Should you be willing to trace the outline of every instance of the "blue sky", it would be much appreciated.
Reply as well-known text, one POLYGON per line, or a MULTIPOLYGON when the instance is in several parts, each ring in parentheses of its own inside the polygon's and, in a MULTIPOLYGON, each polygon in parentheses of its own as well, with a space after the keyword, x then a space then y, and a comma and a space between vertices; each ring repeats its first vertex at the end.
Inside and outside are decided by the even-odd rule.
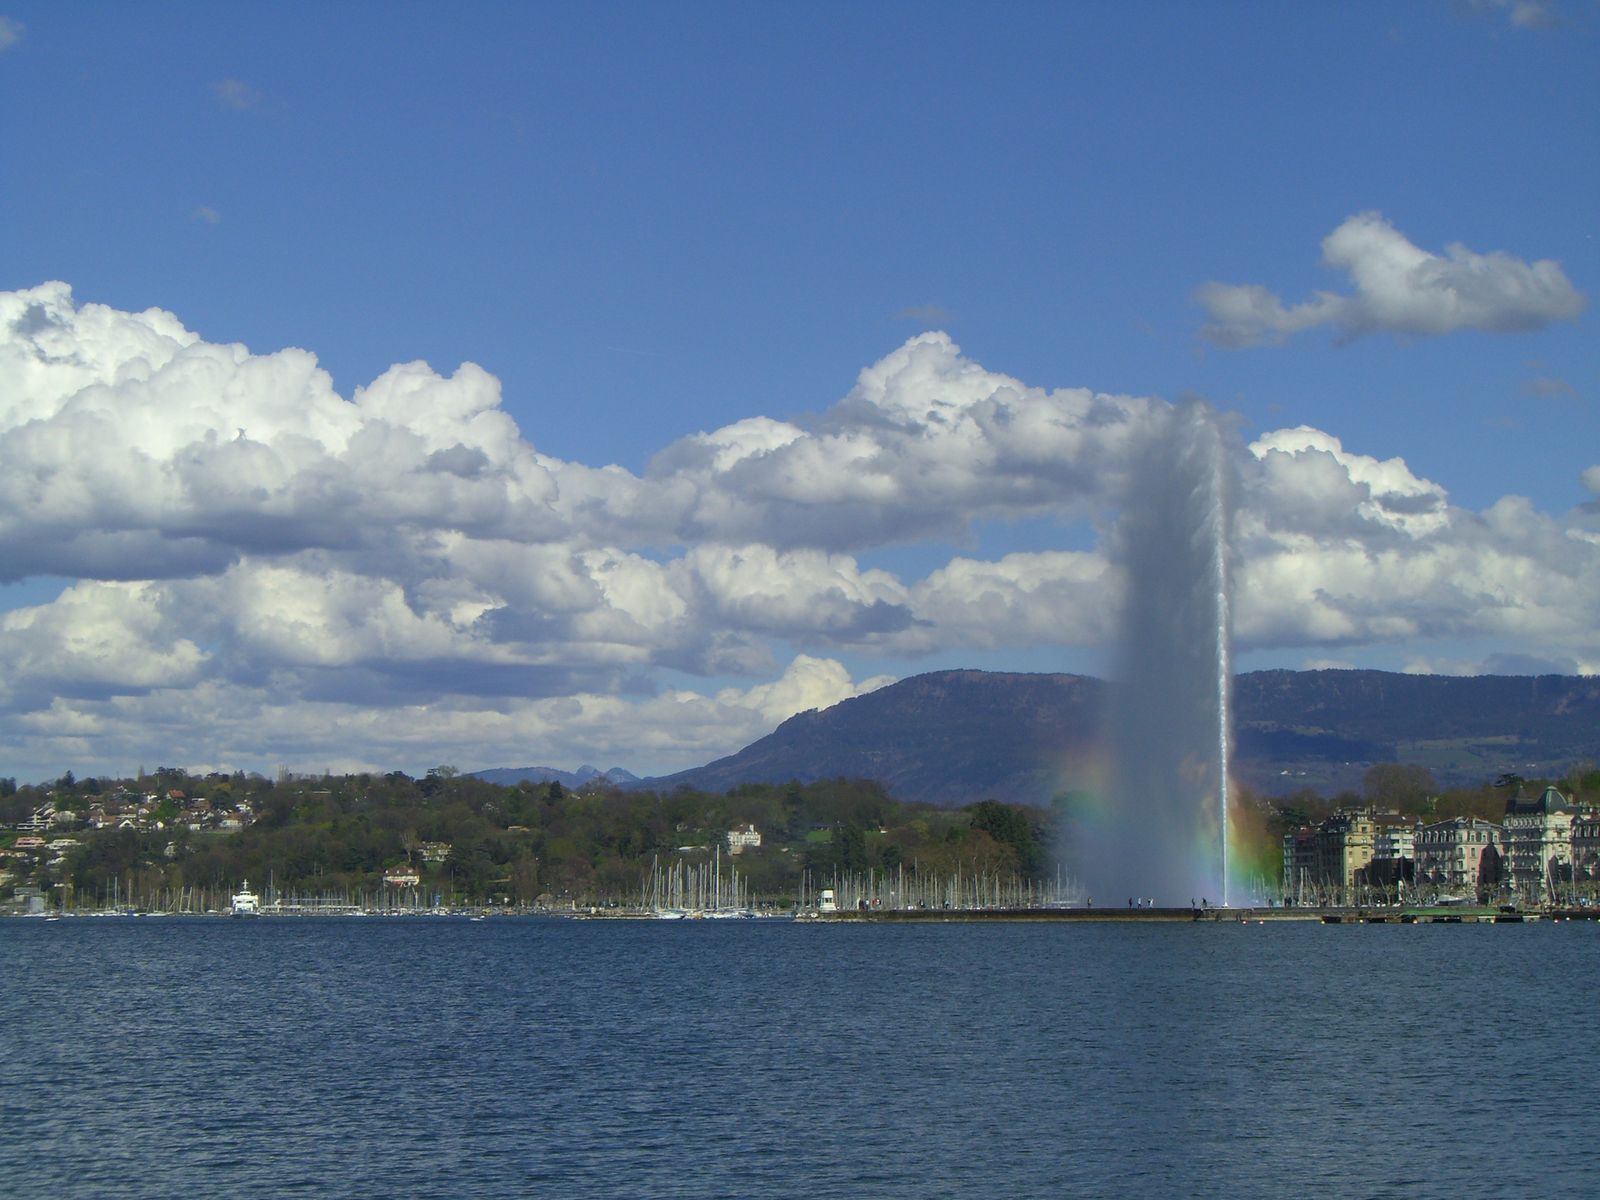
MULTIPOLYGON (((101 389, 128 379, 139 313, 158 308, 205 347, 240 345, 270 366, 287 347, 309 351, 331 379, 309 399, 266 371, 190 380, 214 437, 259 441, 294 520, 230 490, 207 495, 177 433, 176 384, 137 403, 15 369, 0 400, 9 466, 55 451, 100 464, 68 489, 14 493, 0 645, 0 774, 126 768, 144 759, 247 767, 613 762, 641 771, 677 769, 738 748, 792 710, 938 665, 1099 671, 1109 625, 1081 614, 1052 625, 1046 601, 1102 612, 1116 603, 1104 536, 1117 511, 1119 439, 1061 471, 1026 466, 986 423, 940 443, 871 441, 888 417, 857 375, 886 363, 897 413, 948 393, 963 413, 1011 385, 1058 429, 1072 389, 1111 397, 1120 428, 1191 394, 1229 415, 1241 465, 1239 665, 1599 671, 1600 393, 1595 318, 1600 7, 1590 1, 1397 4, 257 5, 0 3, 1 291, 14 294, 12 336, 49 326, 62 362, 91 344, 101 389), (376 459, 356 472, 342 439, 314 471, 288 447, 336 427, 392 365, 421 361, 441 380, 472 362, 515 431, 421 434, 455 478, 554 506, 561 518, 535 535, 512 514, 488 530, 413 480, 390 505, 376 459), (271 584, 307 602, 294 628, 194 613, 271 584), (313 475, 361 527, 311 530, 303 485, 313 475), (105 483, 132 449, 182 498, 147 506, 151 482, 105 483), (558 548, 574 579, 561 599, 528 588, 558 548), (827 466, 871 443, 874 489, 827 466), (684 439, 701 434, 740 453, 688 467, 684 439), (279 417, 294 405, 331 414, 294 428, 279 417), (219 705, 258 715, 229 727, 207 717, 219 705), (937 330, 949 339, 906 355, 907 340, 937 330)), ((374 419, 388 433, 414 418, 393 407, 374 419)), ((489 401, 476 382, 460 421, 489 401)))

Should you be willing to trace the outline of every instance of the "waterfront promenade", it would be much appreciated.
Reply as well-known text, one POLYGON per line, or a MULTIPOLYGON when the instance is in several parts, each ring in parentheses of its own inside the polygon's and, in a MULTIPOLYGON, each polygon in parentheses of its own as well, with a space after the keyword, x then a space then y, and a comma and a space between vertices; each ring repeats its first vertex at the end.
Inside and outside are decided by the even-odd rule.
POLYGON ((1504 911, 1485 907, 1373 907, 1315 908, 1307 907, 1197 908, 1086 908, 892 909, 845 911, 823 914, 802 912, 800 919, 833 922, 861 922, 887 924, 920 923, 1053 922, 1136 923, 1254 923, 1293 921, 1337 924, 1522 923, 1537 920, 1600 920, 1600 908, 1504 911))

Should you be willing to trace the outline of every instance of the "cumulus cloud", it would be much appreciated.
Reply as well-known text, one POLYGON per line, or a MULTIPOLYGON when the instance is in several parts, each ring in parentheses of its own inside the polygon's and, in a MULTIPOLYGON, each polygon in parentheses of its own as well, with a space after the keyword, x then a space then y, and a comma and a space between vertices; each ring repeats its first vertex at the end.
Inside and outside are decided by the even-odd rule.
POLYGON ((1303 426, 1266 433, 1248 447, 1257 467, 1251 476, 1250 513, 1262 521, 1310 533, 1342 532, 1351 536, 1370 536, 1389 530, 1413 536, 1442 529, 1450 520, 1446 492, 1438 484, 1416 477, 1401 458, 1382 460, 1347 452, 1338 438, 1314 428, 1303 426))
POLYGON ((1323 263, 1348 275, 1355 294, 1320 292, 1306 302, 1290 306, 1264 286, 1209 282, 1197 290, 1196 299, 1210 318, 1201 333, 1220 347, 1237 348, 1276 342, 1308 329, 1330 325, 1348 339, 1376 332, 1426 336, 1472 329, 1503 333, 1532 331, 1577 316, 1587 303, 1553 260, 1528 263, 1502 252, 1478 253, 1454 243, 1440 256, 1418 248, 1379 214, 1370 212, 1350 217, 1322 241, 1323 263))
POLYGON ((350 550, 382 543, 408 527, 445 527, 530 540, 560 532, 550 508, 555 483, 499 404, 498 381, 470 363, 443 379, 421 364, 396 365, 349 401, 339 397, 312 355, 294 349, 256 357, 243 347, 205 344, 165 312, 121 313, 94 304, 76 308, 63 284, 0 295, 0 375, 7 387, 0 409, 0 576, 8 580, 38 573, 123 579, 168 577, 220 570, 243 555, 320 547, 350 550))
POLYGON ((1009 554, 993 563, 958 557, 910 588, 910 609, 916 620, 892 640, 895 648, 904 652, 930 652, 955 645, 991 649, 1033 644, 1106 645, 1115 635, 1114 606, 1107 601, 1114 585, 1109 562, 1102 553, 1053 551, 1009 554))
POLYGON ((891 676, 876 677, 858 685, 852 682, 846 669, 835 661, 803 655, 796 657, 779 680, 747 690, 729 689, 718 694, 719 703, 754 710, 772 727, 800 712, 825 708, 849 698, 875 690, 893 681, 891 676))
POLYGON ((14 704, 19 696, 148 691, 153 688, 186 684, 198 678, 208 656, 196 643, 178 631, 163 610, 164 597, 159 588, 149 584, 85 581, 67 588, 53 603, 16 609, 0 615, 0 691, 14 704))
POLYGON ((976 519, 1061 511, 1093 512, 1114 494, 1160 402, 1073 389, 1047 391, 983 369, 943 334, 921 334, 863 372, 854 389, 810 428, 762 416, 687 437, 658 453, 643 476, 538 455, 500 406, 499 382, 470 362, 444 378, 422 363, 400 364, 345 400, 309 352, 288 349, 266 354, 203 342, 166 312, 122 313, 95 304, 76 306, 65 284, 0 295, 0 376, 15 386, 0 403, 0 549, 11 578, 40 572, 138 579, 220 569, 239 555, 315 548, 351 550, 388 544, 395 530, 436 529, 520 543, 573 539, 631 549, 714 543, 842 552, 963 532, 976 519))
POLYGON ((1481 514, 1447 507, 1442 489, 1411 474, 1400 459, 1382 461, 1348 453, 1329 435, 1300 429, 1268 435, 1250 446, 1253 463, 1244 473, 1242 504, 1235 523, 1235 633, 1244 646, 1408 644, 1443 638, 1496 641, 1541 648, 1541 657, 1568 659, 1581 674, 1600 670, 1600 642, 1593 619, 1593 597, 1600 586, 1600 545, 1518 496, 1505 497, 1481 514))
MULTIPOLYGON (((944 334, 919 334, 863 370, 848 394, 808 423, 756 415, 667 445, 641 474, 541 455, 501 406, 498 381, 470 363, 445 376, 423 363, 401 363, 344 397, 309 352, 209 344, 161 309, 132 313, 75 301, 65 284, 0 294, 0 576, 66 578, 59 596, 0 614, 0 740, 17 771, 118 770, 145 759, 248 768, 598 761, 650 772, 681 769, 736 750, 797 710, 826 705, 883 681, 855 682, 842 661, 1107 643, 1123 585, 1112 547, 947 558, 917 578, 869 564, 882 547, 921 540, 971 542, 974 521, 1036 517, 1104 522, 1170 407, 1155 399, 1029 385, 973 362, 944 334), (720 681, 714 693, 667 686, 686 677, 720 681)), ((1464 512, 1402 460, 1365 455, 1321 430, 1299 426, 1237 445, 1236 624, 1241 649, 1298 647, 1321 659, 1346 646, 1477 640, 1494 652, 1600 670, 1593 597, 1600 592, 1600 533, 1582 508, 1558 520, 1511 496, 1483 513, 1464 512)), ((1600 497, 1600 465, 1582 479, 1600 497)))
MULTIPOLYGON (((1593 532, 1581 533, 1586 540, 1600 542, 1600 517, 1600 464, 1586 468, 1581 474, 1580 481, 1583 487, 1591 493, 1592 498, 1580 505, 1579 511, 1589 518, 1593 532)), ((1573 530, 1573 536, 1581 536, 1579 531, 1573 530)))
POLYGON ((922 333, 861 373, 853 390, 807 431, 782 422, 748 421, 682 440, 657 455, 646 474, 647 488, 630 499, 673 514, 685 540, 765 541, 771 544, 846 550, 957 534, 979 518, 1068 511, 1093 512, 1119 491, 1136 447, 1146 435, 1161 404, 1151 399, 1071 389, 1047 391, 992 372, 965 357, 946 334, 922 333))
POLYGON ((12 48, 20 42, 26 30, 26 26, 21 22, 7 16, 0 16, 0 54, 12 48))

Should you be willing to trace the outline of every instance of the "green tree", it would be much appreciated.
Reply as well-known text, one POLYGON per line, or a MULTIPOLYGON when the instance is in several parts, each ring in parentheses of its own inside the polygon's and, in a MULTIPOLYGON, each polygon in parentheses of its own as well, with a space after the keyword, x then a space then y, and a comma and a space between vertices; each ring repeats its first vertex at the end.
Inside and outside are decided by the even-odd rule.
POLYGON ((985 832, 997 842, 1011 847, 1016 853, 1019 870, 1026 875, 1037 875, 1043 872, 1046 864, 1039 828, 1022 809, 992 800, 986 800, 968 807, 971 828, 985 832))

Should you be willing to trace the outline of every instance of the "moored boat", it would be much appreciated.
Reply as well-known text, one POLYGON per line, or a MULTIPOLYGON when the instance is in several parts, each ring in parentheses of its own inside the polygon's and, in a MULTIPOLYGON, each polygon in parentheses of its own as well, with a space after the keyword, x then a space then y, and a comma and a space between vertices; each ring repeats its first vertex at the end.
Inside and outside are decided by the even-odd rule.
POLYGON ((230 908, 231 915, 236 918, 255 917, 260 916, 260 901, 258 896, 248 888, 248 880, 244 880, 241 884, 240 890, 233 895, 230 908))

